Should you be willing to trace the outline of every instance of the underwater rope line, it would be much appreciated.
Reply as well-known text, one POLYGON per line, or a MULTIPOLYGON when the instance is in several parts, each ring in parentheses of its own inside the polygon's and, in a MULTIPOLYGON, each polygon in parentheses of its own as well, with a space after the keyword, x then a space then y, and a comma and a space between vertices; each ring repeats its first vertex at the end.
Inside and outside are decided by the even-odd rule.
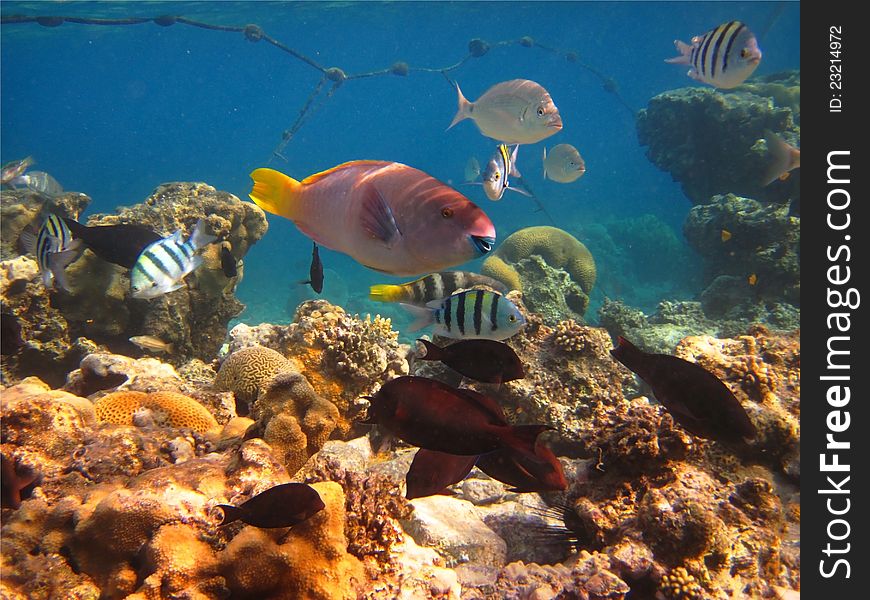
POLYGON ((281 140, 272 152, 267 164, 277 157, 287 161, 283 151, 298 131, 325 103, 345 81, 385 75, 406 76, 413 72, 442 74, 449 83, 454 85, 447 73, 461 68, 470 59, 484 57, 491 49, 516 45, 530 48, 534 47, 564 57, 567 62, 577 65, 599 78, 605 91, 614 95, 620 103, 633 117, 637 113, 620 94, 617 82, 579 59, 578 53, 547 46, 527 35, 515 40, 506 40, 490 43, 477 37, 469 41, 467 54, 454 64, 442 67, 429 67, 411 66, 403 61, 396 61, 388 68, 349 75, 339 67, 324 67, 311 58, 271 37, 258 25, 230 26, 207 23, 181 16, 165 15, 152 18, 138 17, 122 19, 110 19, 58 16, 3 15, 0 19, 0 25, 35 23, 44 27, 55 28, 67 23, 108 26, 135 25, 152 22, 162 27, 167 27, 177 23, 209 30, 242 33, 249 42, 264 41, 319 71, 323 75, 299 111, 299 115, 292 125, 283 131, 281 140), (333 85, 322 95, 327 80, 333 85))

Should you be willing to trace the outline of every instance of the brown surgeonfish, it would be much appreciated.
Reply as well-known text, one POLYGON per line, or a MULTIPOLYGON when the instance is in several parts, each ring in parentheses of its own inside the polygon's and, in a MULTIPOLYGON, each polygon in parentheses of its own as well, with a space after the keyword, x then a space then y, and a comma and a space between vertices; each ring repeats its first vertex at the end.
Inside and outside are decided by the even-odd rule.
POLYGON ((406 499, 411 499, 443 493, 446 488, 464 479, 472 469, 478 458, 478 456, 456 455, 419 448, 415 455, 406 476, 406 499))
POLYGON ((703 438, 726 442, 738 442, 745 438, 754 438, 756 430, 745 410, 731 391, 722 381, 699 365, 671 355, 648 353, 639 349, 619 335, 617 347, 610 351, 612 356, 650 385, 656 398, 671 414, 676 422, 692 434, 703 438))
POLYGON ((75 239, 81 239, 83 244, 101 259, 131 269, 145 248, 163 237, 144 225, 134 224, 123 224, 86 226, 70 218, 63 217, 64 222, 75 239))
POLYGON ((522 448, 534 454, 535 441, 540 433, 551 428, 543 425, 526 425, 512 426, 507 424, 497 403, 489 397, 462 389, 458 389, 438 381, 418 376, 403 376, 388 381, 371 397, 366 423, 380 425, 407 443, 426 449, 460 455, 478 455, 505 447, 522 448))
POLYGON ((309 485, 301 483, 287 483, 275 486, 251 498, 238 506, 221 504, 217 506, 223 510, 223 518, 219 525, 225 525, 238 520, 260 528, 275 528, 288 527, 299 524, 323 509, 325 505, 316 490, 309 485))
POLYGON ((501 482, 512 486, 508 491, 517 492, 561 491, 567 489, 567 483, 561 463, 552 451, 542 443, 536 442, 534 453, 514 448, 505 448, 480 456, 476 464, 484 473, 501 482))
POLYGON ((490 383, 501 383, 525 377, 521 361, 513 349, 503 342, 486 339, 473 339, 463 340, 441 348, 432 342, 421 338, 416 341, 423 343, 426 351, 424 356, 417 357, 423 360, 439 361, 463 375, 481 382, 490 383))

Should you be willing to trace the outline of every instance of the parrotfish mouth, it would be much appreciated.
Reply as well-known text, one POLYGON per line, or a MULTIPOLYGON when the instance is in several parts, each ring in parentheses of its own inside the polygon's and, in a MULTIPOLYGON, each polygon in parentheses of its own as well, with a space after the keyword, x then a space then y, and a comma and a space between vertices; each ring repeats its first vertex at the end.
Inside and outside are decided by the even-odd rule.
POLYGON ((476 249, 481 255, 486 254, 491 251, 495 242, 495 237, 481 236, 471 235, 470 237, 472 242, 476 249))

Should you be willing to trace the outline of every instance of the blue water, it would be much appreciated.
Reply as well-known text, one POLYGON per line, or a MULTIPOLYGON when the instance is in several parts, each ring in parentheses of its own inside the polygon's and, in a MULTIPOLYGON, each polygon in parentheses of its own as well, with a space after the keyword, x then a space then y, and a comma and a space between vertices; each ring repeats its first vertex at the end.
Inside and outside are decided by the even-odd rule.
MULTIPOLYGON (((265 42, 251 43, 238 33, 205 30, 183 25, 94 26, 68 23, 54 29, 32 24, 3 25, 0 37, 1 151, 3 161, 31 155, 69 190, 81 191, 94 198, 87 215, 143 201, 157 185, 169 181, 202 181, 247 200, 250 170, 264 165, 321 77, 319 72, 265 42)), ((258 24, 274 38, 328 66, 338 66, 349 74, 382 69, 401 59, 414 66, 443 67, 462 59, 472 37, 494 42, 530 36, 543 45, 577 52, 581 60, 617 82, 622 99, 636 111, 661 91, 696 84, 685 75, 686 68, 662 62, 675 54, 673 39, 688 39, 730 19, 743 20, 759 37, 764 56, 757 76, 800 67, 799 4, 764 2, 424 2, 368 3, 177 2, 2 2, 2 14, 110 17, 176 15, 223 25, 258 24)), ((582 241, 589 227, 644 214, 656 215, 682 243, 681 224, 690 205, 677 184, 647 160, 637 140, 633 116, 590 71, 542 49, 514 45, 496 48, 450 73, 472 101, 500 80, 531 78, 549 89, 565 124, 561 133, 520 151, 519 167, 554 219, 582 241), (568 186, 541 179, 541 147, 564 142, 576 145, 587 162, 587 174, 568 186)), ((384 76, 345 82, 285 147, 286 160, 270 164, 298 179, 351 159, 377 159, 401 161, 459 185, 469 155, 484 161, 494 147, 468 120, 445 132, 456 110, 456 93, 439 73, 411 73, 408 77, 384 76)), ((295 282, 307 276, 312 244, 289 221, 269 215, 270 230, 245 258, 245 277, 236 294, 248 305, 242 321, 289 322, 296 303, 315 294, 295 282)), ((609 293, 650 311, 662 298, 690 298, 700 292, 697 265, 682 254, 650 258, 638 269, 625 262, 656 249, 632 248, 632 239, 614 239, 622 262, 598 255, 599 277, 609 293)), ((353 311, 399 315, 393 307, 365 301, 370 284, 398 280, 367 270, 342 254, 321 250, 327 272, 324 296, 353 311)), ((489 202, 479 187, 462 188, 494 221, 500 240, 521 227, 550 223, 526 197, 508 193, 500 203, 489 202)), ((597 293, 587 317, 594 322, 597 293)))

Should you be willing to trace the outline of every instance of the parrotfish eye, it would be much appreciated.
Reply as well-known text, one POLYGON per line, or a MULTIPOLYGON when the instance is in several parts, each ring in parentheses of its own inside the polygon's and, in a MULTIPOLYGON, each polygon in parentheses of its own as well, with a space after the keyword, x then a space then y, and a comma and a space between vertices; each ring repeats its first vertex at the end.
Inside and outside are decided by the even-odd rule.
POLYGON ((444 218, 451 218, 453 215, 453 209, 449 207, 443 207, 441 211, 441 216, 444 218))

